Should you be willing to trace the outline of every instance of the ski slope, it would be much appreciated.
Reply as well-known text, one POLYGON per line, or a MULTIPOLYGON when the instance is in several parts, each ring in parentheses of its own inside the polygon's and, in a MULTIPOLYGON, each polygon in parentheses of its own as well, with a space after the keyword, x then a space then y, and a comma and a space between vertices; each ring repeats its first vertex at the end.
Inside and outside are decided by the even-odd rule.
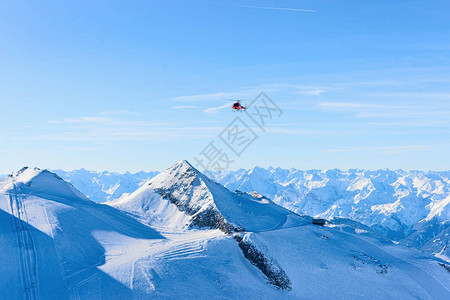
POLYGON ((2 178, 0 184, 0 243, 3 248, 0 252, 0 299, 222 299, 226 298, 271 299, 383 299, 397 297, 401 299, 447 299, 450 295, 449 272, 439 264, 446 262, 425 255, 418 251, 389 243, 345 221, 323 227, 310 224, 310 218, 297 216, 268 200, 234 193, 206 178, 186 162, 180 162, 147 183, 131 195, 105 205, 92 202, 72 186, 53 173, 36 169, 24 169, 10 177, 2 178), (265 265, 275 272, 263 272, 255 257, 243 252, 243 248, 253 251, 265 259, 265 265), (286 288, 276 287, 267 275, 275 273, 286 277, 286 288), (196 215, 202 215, 202 223, 192 223, 196 215), (221 222, 226 222, 231 227, 223 227, 221 222))

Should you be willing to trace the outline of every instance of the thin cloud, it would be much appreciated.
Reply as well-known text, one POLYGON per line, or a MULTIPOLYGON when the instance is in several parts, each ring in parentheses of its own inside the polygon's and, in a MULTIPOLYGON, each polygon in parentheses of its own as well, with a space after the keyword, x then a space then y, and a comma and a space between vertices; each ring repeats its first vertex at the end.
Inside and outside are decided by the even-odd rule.
POLYGON ((361 112, 356 114, 355 116, 361 118, 385 118, 396 119, 400 118, 409 119, 417 119, 424 120, 425 117, 433 118, 433 121, 440 117, 444 118, 449 121, 450 117, 450 111, 437 111, 427 110, 427 107, 418 107, 414 110, 404 110, 407 109, 406 106, 403 110, 399 109, 394 111, 385 111, 365 112, 361 112))
POLYGON ((276 10, 290 11, 305 12, 317 12, 314 10, 307 9, 289 8, 274 7, 256 6, 242 6, 240 7, 251 8, 261 9, 276 10))
POLYGON ((191 102, 209 100, 215 100, 226 97, 231 97, 235 95, 235 94, 223 92, 216 92, 218 93, 203 94, 184 96, 180 96, 172 98, 169 100, 184 102, 191 102))
POLYGON ((68 118, 64 119, 65 122, 72 123, 107 123, 112 121, 112 119, 111 118, 91 116, 83 116, 85 117, 68 118))
POLYGON ((204 126, 202 127, 157 127, 136 129, 134 128, 99 128, 73 131, 61 133, 42 135, 27 135, 15 137, 18 141, 27 142, 44 141, 67 142, 93 142, 97 143, 102 142, 140 141, 164 141, 178 139, 184 139, 188 140, 195 139, 213 138, 223 127, 204 126))
POLYGON ((231 102, 229 103, 228 103, 218 107, 214 107, 208 108, 204 110, 203 111, 203 112, 208 113, 217 113, 217 111, 225 108, 230 108, 233 103, 231 102))
POLYGON ((370 96, 381 97, 388 98, 386 97, 407 98, 413 98, 434 99, 446 99, 450 98, 450 93, 446 92, 439 93, 437 92, 376 92, 378 93, 373 93, 367 94, 370 96))
POLYGON ((388 146, 366 147, 349 148, 337 149, 328 149, 321 152, 328 153, 351 152, 357 152, 376 151, 380 151, 381 153, 392 154, 399 154, 411 151, 418 151, 427 149, 430 146, 426 145, 408 145, 404 146, 388 146))
POLYGON ((296 92, 299 94, 309 95, 314 96, 319 96, 326 91, 322 89, 319 89, 315 90, 308 90, 296 92))
POLYGON ((198 108, 198 106, 190 105, 182 105, 178 106, 173 106, 170 108, 175 109, 191 109, 198 108))
POLYGON ((324 102, 319 104, 320 107, 333 108, 362 108, 375 107, 375 105, 369 104, 354 103, 344 102, 324 102))
POLYGON ((45 123, 52 124, 68 124, 75 128, 97 128, 102 125, 105 126, 111 126, 115 125, 123 127, 126 126, 166 126, 171 124, 167 122, 144 121, 138 120, 130 120, 122 118, 113 118, 97 116, 82 116, 78 117, 67 118, 60 120, 50 120, 45 123))
MULTIPOLYGON (((271 133, 279 134, 284 135, 311 135, 322 134, 323 132, 317 130, 299 129, 279 128, 265 128, 266 132, 271 133)), ((258 128, 255 128, 255 130, 258 130, 258 128)))
POLYGON ((283 92, 313 96, 319 96, 328 91, 324 87, 316 85, 312 86, 296 84, 280 83, 274 83, 272 84, 263 84, 259 85, 242 87, 240 90, 234 91, 219 92, 202 94, 180 96, 169 98, 172 101, 189 103, 223 100, 238 99, 243 100, 247 99, 248 100, 253 99, 263 91, 267 93, 283 92))
POLYGON ((450 122, 448 119, 437 120, 433 119, 432 120, 428 119, 427 120, 407 121, 382 122, 371 122, 366 124, 370 126, 385 127, 416 127, 420 128, 429 127, 438 127, 449 126, 450 122))
POLYGON ((136 113, 128 110, 109 110, 107 111, 103 111, 99 112, 99 115, 104 116, 120 116, 131 115, 136 113))
POLYGON ((238 91, 228 92, 221 92, 202 94, 193 95, 179 96, 168 99, 172 101, 183 102, 195 102, 208 101, 219 100, 228 99, 226 100, 235 99, 240 99, 249 97, 253 98, 261 92, 261 89, 251 88, 253 89, 246 89, 238 91))

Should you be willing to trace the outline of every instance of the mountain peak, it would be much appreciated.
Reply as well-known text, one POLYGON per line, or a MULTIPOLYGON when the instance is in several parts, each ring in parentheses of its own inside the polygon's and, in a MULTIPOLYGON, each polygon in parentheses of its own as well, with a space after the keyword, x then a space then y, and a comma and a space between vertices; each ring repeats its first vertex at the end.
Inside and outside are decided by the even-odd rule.
POLYGON ((209 181, 209 179, 196 169, 186 160, 181 160, 156 176, 149 181, 148 185, 154 186, 158 188, 169 188, 172 186, 178 186, 187 180, 191 184, 198 176, 203 181, 209 181))
POLYGON ((11 175, 16 180, 14 181, 20 182, 27 183, 35 177, 39 175, 42 171, 41 169, 37 168, 30 168, 26 166, 11 175))
POLYGON ((193 166, 186 160, 182 160, 178 161, 175 165, 187 165, 193 168, 193 166))
POLYGON ((7 189, 16 189, 18 192, 26 194, 34 195, 53 197, 61 197, 69 199, 79 199, 88 200, 85 196, 69 183, 64 180, 56 174, 45 169, 24 167, 12 175, 10 185, 7 189))
MULTIPOLYGON (((150 211, 161 213, 161 220, 165 216, 173 214, 167 202, 175 206, 177 210, 185 215, 190 220, 184 225, 220 229, 225 232, 241 231, 243 230, 252 231, 265 230, 276 227, 281 227, 288 221, 294 223, 303 223, 304 221, 294 214, 266 199, 256 198, 246 194, 233 193, 222 185, 213 181, 197 170, 185 160, 179 162, 150 180, 136 192, 110 204, 121 207, 126 210, 137 210, 151 217, 150 211), (158 199, 155 194, 159 195, 163 199, 158 199), (165 212, 160 208, 164 207, 165 212)), ((179 226, 180 222, 173 219, 169 223, 179 226)), ((183 223, 187 220, 183 218, 183 223)))
POLYGON ((187 160, 181 160, 166 170, 180 170, 184 171, 189 170, 195 171, 196 173, 200 173, 197 169, 190 164, 187 160))

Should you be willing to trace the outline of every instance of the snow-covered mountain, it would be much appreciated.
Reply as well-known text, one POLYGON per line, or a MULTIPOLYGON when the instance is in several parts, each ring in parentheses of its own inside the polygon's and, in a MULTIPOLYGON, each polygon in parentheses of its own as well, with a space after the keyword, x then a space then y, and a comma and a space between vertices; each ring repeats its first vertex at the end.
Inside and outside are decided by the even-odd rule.
POLYGON ((160 172, 143 172, 133 173, 127 172, 122 174, 108 171, 100 172, 90 171, 82 169, 72 171, 54 170, 52 171, 65 180, 71 183, 91 200, 101 203, 118 198, 127 193, 131 193, 140 187, 144 183, 159 173, 160 172))
MULTIPOLYGON (((313 170, 303 171, 294 169, 288 170, 277 168, 264 169, 256 167, 250 170, 227 171, 215 172, 214 179, 232 191, 237 190, 249 193, 255 191, 271 199, 276 203, 296 213, 326 218, 343 217, 357 221, 378 231, 385 237, 438 254, 450 256, 449 238, 450 216, 450 172, 435 172, 379 170, 375 171, 359 170, 313 170)), ((134 191, 147 180, 155 176, 158 172, 130 174, 131 173, 120 174, 105 172, 99 173, 83 170, 69 172, 57 171, 60 176, 72 183, 92 200, 99 202, 118 198, 134 191)))
POLYGON ((120 295, 128 290, 98 266, 105 266, 108 259, 107 250, 112 244, 127 240, 144 239, 159 241, 164 238, 155 231, 123 213, 110 207, 92 202, 72 186, 53 173, 36 169, 25 168, 10 177, 3 178, 0 184, 0 243, 2 247, 0 254, 0 299, 63 299, 96 298, 96 285, 113 289, 120 295))
POLYGON ((379 238, 368 227, 346 219, 338 219, 324 226, 312 225, 310 217, 303 217, 278 206, 267 198, 232 192, 207 178, 183 160, 144 184, 136 192, 106 204, 93 203, 71 185, 53 173, 36 169, 25 169, 0 181, 0 256, 0 298, 9 299, 31 298, 52 299, 227 299, 231 298, 266 299, 370 299, 398 298, 403 299, 447 299, 450 295, 449 266, 445 261, 379 238))
POLYGON ((444 252, 450 255, 449 242, 450 208, 450 172, 426 172, 414 171, 410 172, 385 170, 370 171, 362 170, 351 170, 347 171, 333 170, 313 170, 305 171, 274 168, 264 169, 257 167, 250 170, 224 171, 215 173, 215 179, 231 190, 239 190, 247 192, 257 191, 271 199, 276 203, 297 213, 330 219, 334 217, 340 217, 349 218, 371 227, 377 230, 390 239, 401 241, 416 247, 432 250, 436 253, 444 252))
MULTIPOLYGON (((177 224, 169 224, 178 227, 192 226, 217 228, 227 233, 245 231, 259 231, 277 228, 285 223, 296 226, 306 221, 302 218, 264 198, 256 198, 244 193, 233 193, 221 185, 213 181, 198 171, 187 162, 181 161, 152 179, 136 191, 117 200, 109 202, 108 204, 134 213, 138 216, 145 216, 149 218, 166 218, 172 214, 168 214, 165 206, 162 210, 161 206, 171 203, 177 208, 176 212, 183 212, 183 216, 189 216, 188 220, 181 219, 177 224)), ((162 222, 166 227, 169 223, 162 222)))

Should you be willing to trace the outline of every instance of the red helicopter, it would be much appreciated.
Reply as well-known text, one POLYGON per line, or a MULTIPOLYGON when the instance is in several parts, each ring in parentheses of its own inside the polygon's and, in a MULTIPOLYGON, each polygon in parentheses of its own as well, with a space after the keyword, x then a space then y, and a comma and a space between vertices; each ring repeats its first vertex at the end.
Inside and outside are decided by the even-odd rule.
POLYGON ((232 109, 235 111, 246 110, 247 108, 246 106, 242 106, 240 102, 240 100, 236 100, 238 101, 236 102, 232 105, 232 109))

